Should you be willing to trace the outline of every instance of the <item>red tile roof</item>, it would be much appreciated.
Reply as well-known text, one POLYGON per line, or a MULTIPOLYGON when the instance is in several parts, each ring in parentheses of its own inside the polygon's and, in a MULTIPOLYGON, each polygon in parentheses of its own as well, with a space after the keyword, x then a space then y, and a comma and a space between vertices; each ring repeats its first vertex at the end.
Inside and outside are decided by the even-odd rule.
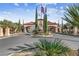
POLYGON ((57 28, 54 26, 48 26, 51 28, 57 28))
POLYGON ((57 25, 57 23, 55 23, 48 21, 48 25, 57 25))
POLYGON ((34 25, 35 22, 30 22, 28 23, 24 23, 24 25, 34 25))
MULTIPOLYGON (((34 25, 36 23, 34 22, 30 22, 28 23, 24 23, 24 25, 34 25)), ((57 23, 55 23, 48 21, 48 25, 57 25, 57 23)), ((41 18, 40 20, 42 20, 41 18)))

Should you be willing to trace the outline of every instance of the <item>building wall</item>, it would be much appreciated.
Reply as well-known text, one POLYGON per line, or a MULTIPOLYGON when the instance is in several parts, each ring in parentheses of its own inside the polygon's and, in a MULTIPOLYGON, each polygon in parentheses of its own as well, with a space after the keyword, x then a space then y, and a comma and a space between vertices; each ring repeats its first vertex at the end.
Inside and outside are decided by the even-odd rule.
POLYGON ((31 32, 35 29, 35 25, 23 25, 24 27, 24 32, 31 32))
POLYGON ((8 28, 5 28, 5 30, 1 27, 0 27, 0 36, 9 36, 10 34, 10 28, 6 27, 8 28), (5 34, 4 33, 3 31, 5 31, 5 34))
POLYGON ((39 29, 42 30, 43 30, 43 20, 39 20, 38 23, 39 29))
POLYGON ((4 28, 0 27, 0 36, 3 36, 3 29, 4 28))
MULTIPOLYGON (((24 29, 25 31, 23 32, 27 32, 26 28, 28 28, 30 32, 31 30, 31 32, 35 29, 35 25, 24 25, 24 29)), ((52 27, 51 31, 54 32, 58 32, 58 25, 53 25, 48 25, 48 27, 50 30, 50 26, 52 27)), ((39 26, 43 28, 43 25, 39 26)))

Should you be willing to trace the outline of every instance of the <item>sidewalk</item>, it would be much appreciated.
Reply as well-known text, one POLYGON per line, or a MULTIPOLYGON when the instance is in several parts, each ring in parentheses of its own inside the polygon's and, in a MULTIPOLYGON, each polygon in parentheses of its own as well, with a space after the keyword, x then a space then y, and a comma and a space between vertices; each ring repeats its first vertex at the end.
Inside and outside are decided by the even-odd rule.
POLYGON ((0 39, 3 39, 11 37, 17 36, 21 34, 24 34, 22 33, 13 33, 15 34, 11 34, 8 36, 0 36, 0 39))

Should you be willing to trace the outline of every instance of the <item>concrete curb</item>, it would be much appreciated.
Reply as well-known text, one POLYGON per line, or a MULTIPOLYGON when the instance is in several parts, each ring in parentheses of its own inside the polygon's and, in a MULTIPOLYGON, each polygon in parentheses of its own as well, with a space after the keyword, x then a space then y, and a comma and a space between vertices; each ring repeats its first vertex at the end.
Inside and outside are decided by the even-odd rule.
POLYGON ((52 35, 31 35, 31 37, 36 38, 52 38, 54 36, 52 35))
POLYGON ((23 33, 13 33, 15 34, 11 34, 10 36, 5 36, 1 38, 0 39, 3 39, 12 37, 17 36, 23 33))

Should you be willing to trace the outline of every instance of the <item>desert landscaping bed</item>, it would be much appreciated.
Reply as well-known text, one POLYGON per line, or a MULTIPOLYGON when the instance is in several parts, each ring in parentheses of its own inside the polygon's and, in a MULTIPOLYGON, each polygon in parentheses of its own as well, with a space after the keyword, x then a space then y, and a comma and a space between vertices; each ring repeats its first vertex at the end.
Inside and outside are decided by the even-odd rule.
POLYGON ((17 52, 10 56, 32 56, 33 54, 33 53, 29 51, 27 52, 23 51, 21 52, 17 52))
POLYGON ((13 49, 12 47, 12 50, 19 50, 16 52, 11 54, 10 56, 79 56, 79 48, 78 50, 74 50, 70 48, 69 47, 64 45, 60 40, 56 39, 54 41, 50 41, 45 39, 40 39, 39 42, 33 43, 32 45, 26 44, 23 45, 25 46, 16 46, 18 47, 13 49))
MULTIPOLYGON (((34 56, 34 52, 32 51, 19 51, 21 52, 16 52, 10 56, 34 56)), ((78 56, 78 54, 76 50, 72 50, 66 55, 69 56, 78 56)))

